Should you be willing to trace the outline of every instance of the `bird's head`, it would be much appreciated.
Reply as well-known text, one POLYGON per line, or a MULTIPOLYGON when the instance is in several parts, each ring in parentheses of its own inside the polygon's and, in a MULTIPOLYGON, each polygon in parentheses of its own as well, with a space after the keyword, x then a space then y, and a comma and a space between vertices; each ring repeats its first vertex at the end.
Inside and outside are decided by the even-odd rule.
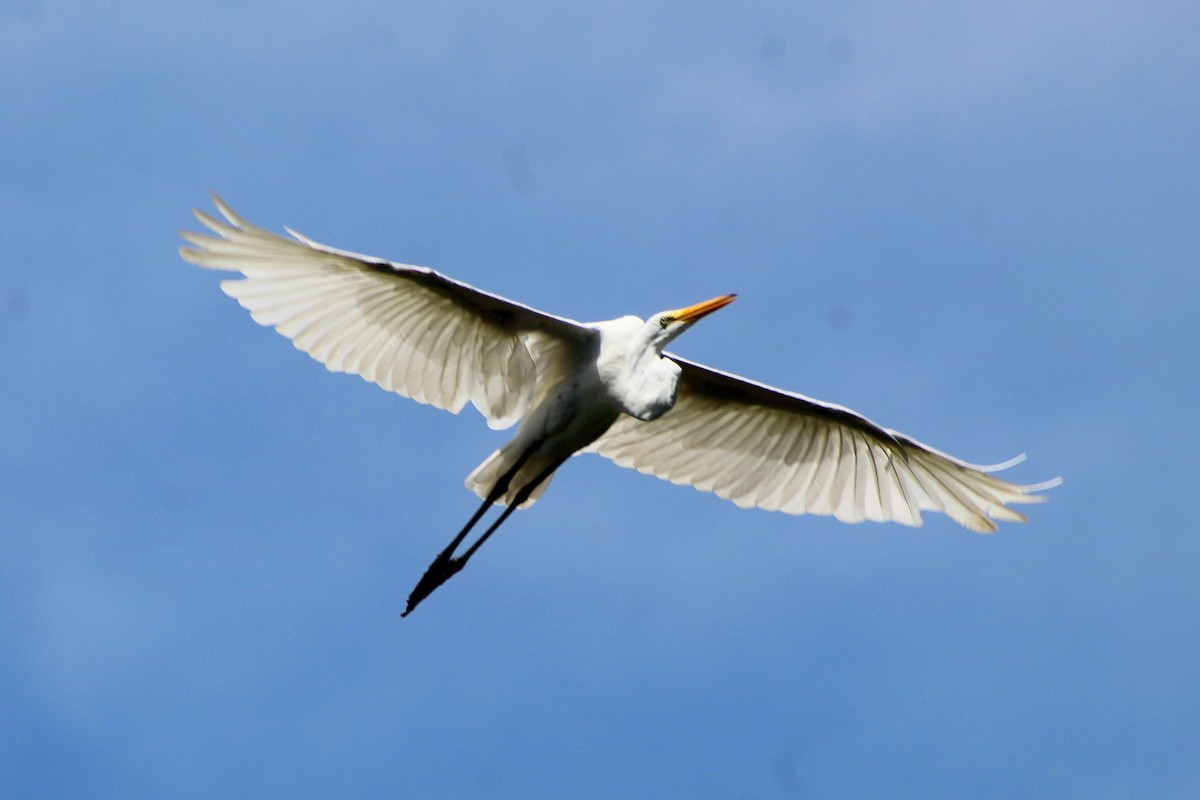
POLYGON ((701 318, 732 303, 736 298, 736 294, 726 294, 684 308, 664 311, 651 316, 646 323, 651 332, 654 345, 660 350, 701 318))

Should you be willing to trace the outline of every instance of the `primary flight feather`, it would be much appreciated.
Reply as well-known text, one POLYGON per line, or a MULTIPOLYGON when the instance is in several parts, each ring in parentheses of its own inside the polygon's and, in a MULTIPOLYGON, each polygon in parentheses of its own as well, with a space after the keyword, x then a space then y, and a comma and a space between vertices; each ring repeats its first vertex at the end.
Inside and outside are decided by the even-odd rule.
POLYGON ((495 429, 520 423, 515 436, 471 473, 466 484, 484 500, 474 515, 431 565, 409 597, 405 615, 457 571, 516 508, 530 505, 546 488, 555 470, 575 452, 596 452, 619 465, 716 494, 744 507, 835 516, 844 522, 891 521, 920 526, 922 510, 941 511, 972 531, 994 532, 995 520, 1026 521, 1010 504, 1041 502, 1037 492, 1060 481, 1020 486, 990 474, 1021 459, 991 467, 970 465, 845 409, 709 368, 663 352, 663 347, 698 320, 734 301, 733 294, 641 319, 631 316, 595 323, 578 323, 493 295, 433 271, 327 247, 287 229, 291 239, 249 224, 213 195, 223 221, 197 210, 196 218, 216 236, 183 232, 182 257, 193 265, 242 274, 221 284, 260 324, 274 328, 332 371, 357 374, 389 391, 457 413, 470 401, 495 429), (463 553, 455 554, 471 529, 495 502, 505 506, 498 519, 463 553))

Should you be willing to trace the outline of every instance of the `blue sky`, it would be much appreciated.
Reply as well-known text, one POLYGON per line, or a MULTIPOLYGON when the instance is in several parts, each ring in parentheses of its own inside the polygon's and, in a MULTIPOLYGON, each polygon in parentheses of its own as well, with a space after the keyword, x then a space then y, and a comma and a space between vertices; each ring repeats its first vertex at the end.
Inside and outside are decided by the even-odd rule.
POLYGON ((270 1, 61 3, 0 1, 0 244, 0 423, 0 795, 75 797, 431 796, 436 797, 1193 797, 1200 780, 1200 550, 1195 523, 1200 277, 1200 13, 1192 2, 813 4, 294 4, 270 1), (456 418, 326 371, 249 317, 174 250, 212 189, 258 225, 289 226, 333 245, 423 265, 577 320, 649 313, 734 290, 741 298, 675 343, 679 354, 843 405, 975 463, 1029 453, 1014 480, 1066 479, 1025 525, 980 538, 933 514, 920 530, 749 511, 585 457, 571 461, 540 504, 510 521, 463 573, 402 622, 398 615, 416 578, 476 505, 462 478, 503 439, 469 410, 456 418))

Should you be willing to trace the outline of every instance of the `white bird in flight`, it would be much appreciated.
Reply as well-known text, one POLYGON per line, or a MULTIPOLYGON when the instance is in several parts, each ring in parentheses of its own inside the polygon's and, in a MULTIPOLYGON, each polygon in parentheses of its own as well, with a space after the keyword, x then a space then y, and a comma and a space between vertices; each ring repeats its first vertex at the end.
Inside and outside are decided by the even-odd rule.
POLYGON ((700 319, 734 301, 732 293, 642 319, 632 316, 587 324, 551 315, 456 281, 434 271, 328 247, 286 228, 292 240, 247 223, 214 194, 213 199, 225 222, 196 210, 195 217, 217 236, 181 232, 190 245, 179 248, 183 258, 194 265, 243 274, 220 285, 262 325, 272 327, 333 372, 353 373, 392 392, 457 413, 470 401, 494 429, 518 425, 516 435, 467 476, 466 485, 483 500, 476 512, 427 570, 409 596, 404 616, 460 569, 515 509, 529 506, 543 493, 556 469, 577 452, 596 452, 621 466, 714 493, 741 507, 834 516, 843 522, 888 521, 919 527, 923 510, 940 511, 974 532, 994 532, 995 520, 1027 521, 1008 504, 1042 502, 1036 492, 1056 486, 1061 479, 1021 486, 990 474, 1024 458, 989 467, 968 464, 843 408, 726 373, 663 352, 664 347, 700 319), (463 553, 455 553, 492 504, 505 506, 495 521, 463 553))

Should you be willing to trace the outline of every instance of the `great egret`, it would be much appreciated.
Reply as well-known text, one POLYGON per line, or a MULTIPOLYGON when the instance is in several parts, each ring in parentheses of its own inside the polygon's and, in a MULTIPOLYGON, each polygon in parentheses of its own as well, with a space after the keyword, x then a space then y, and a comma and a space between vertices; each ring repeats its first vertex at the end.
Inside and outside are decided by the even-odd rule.
POLYGON ((243 273, 244 278, 220 283, 262 325, 272 327, 332 371, 356 374, 386 390, 457 413, 470 401, 495 429, 521 422, 514 437, 469 474, 465 484, 483 500, 477 511, 433 562, 409 596, 404 616, 461 568, 515 509, 533 504, 564 460, 579 452, 596 452, 621 466, 714 493, 743 507, 834 516, 843 522, 892 521, 918 527, 922 510, 940 511, 974 532, 995 531, 994 520, 1026 521, 1007 504, 1040 502, 1036 493, 1061 481, 1019 486, 988 474, 1022 459, 991 467, 973 466, 874 423, 852 411, 706 367, 664 352, 662 348, 700 319, 732 302, 736 295, 724 295, 685 308, 657 313, 645 321, 633 316, 585 324, 535 310, 422 268, 326 247, 286 228, 292 240, 249 224, 213 194, 224 223, 196 209, 196 218, 218 236, 181 233, 194 247, 180 247, 184 260, 206 268, 243 273), (455 552, 492 504, 505 506, 493 524, 460 555, 455 552))

